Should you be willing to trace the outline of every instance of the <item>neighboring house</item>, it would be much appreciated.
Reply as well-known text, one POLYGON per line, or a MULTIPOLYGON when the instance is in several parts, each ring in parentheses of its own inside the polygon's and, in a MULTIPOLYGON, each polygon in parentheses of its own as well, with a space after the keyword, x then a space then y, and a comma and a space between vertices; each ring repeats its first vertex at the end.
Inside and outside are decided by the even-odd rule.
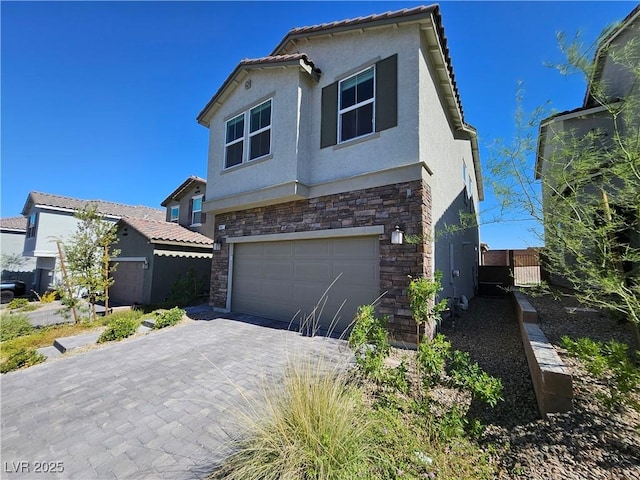
POLYGON ((32 288, 42 295, 56 280, 56 265, 58 254, 57 240, 64 242, 75 232, 79 221, 74 215, 80 210, 91 205, 95 205, 98 211, 106 221, 115 222, 125 216, 136 218, 164 220, 165 210, 141 206, 132 206, 99 200, 84 200, 40 192, 30 192, 21 213, 27 218, 26 235, 24 241, 23 252, 25 256, 36 258, 36 270, 32 288))
POLYGON ((173 192, 160 204, 167 209, 166 214, 166 221, 176 223, 197 232, 207 236, 212 237, 212 232, 207 231, 210 224, 206 224, 206 215, 203 210, 205 198, 206 180, 196 176, 190 176, 173 192))
POLYGON ((337 330, 342 331, 352 322, 357 306, 377 301, 379 314, 389 317, 388 326, 395 341, 415 342, 415 327, 406 293, 410 277, 431 277, 435 269, 443 272, 443 296, 474 296, 479 258, 479 236, 477 227, 452 235, 440 235, 448 225, 458 224, 460 211, 476 214, 483 193, 476 130, 465 122, 438 5, 432 5, 291 30, 267 57, 241 60, 196 119, 210 131, 210 139, 205 210, 213 221, 214 240, 221 250, 214 249, 210 303, 215 308, 286 320, 309 313, 334 279, 319 323, 326 328, 337 314, 337 330), (404 232, 403 244, 391 243, 396 229, 404 232))
POLYGON ((0 219, 0 251, 2 255, 2 279, 22 280, 28 286, 32 285, 34 273, 36 266, 36 259, 23 256, 23 250, 27 227, 27 219, 22 216, 4 218, 0 219))
MULTIPOLYGON (((597 144, 584 142, 584 148, 607 149, 614 136, 614 120, 606 105, 630 103, 637 108, 640 97, 640 86, 637 73, 633 73, 632 68, 638 69, 640 58, 640 4, 599 43, 596 53, 593 73, 589 81, 582 107, 556 114, 545 119, 540 124, 535 173, 536 180, 543 179, 543 196, 551 195, 549 186, 553 181, 548 172, 556 159, 566 162, 566 157, 555 155, 562 151, 564 135, 579 141, 587 136, 597 132, 597 144), (620 53, 632 46, 634 50, 630 57, 636 65, 620 64, 620 53)), ((627 233, 629 242, 640 244, 640 233, 634 228, 627 233)), ((623 137, 628 134, 626 124, 620 116, 617 122, 618 132, 623 137)), ((601 166, 594 164, 592 174, 595 186, 601 166)), ((562 279, 552 276, 551 281, 567 286, 571 286, 562 279)), ((632 212, 627 224, 634 225, 633 216, 638 214, 632 212)), ((637 127, 632 134, 637 134, 637 127)))
POLYGON ((193 287, 199 289, 205 302, 209 286, 209 279, 211 274, 212 240, 204 235, 190 230, 176 223, 129 217, 124 217, 117 224, 117 231, 119 255, 111 259, 118 264, 112 275, 115 281, 109 293, 110 299, 114 304, 157 304, 166 300, 176 280, 184 278, 189 271, 196 282, 193 287))

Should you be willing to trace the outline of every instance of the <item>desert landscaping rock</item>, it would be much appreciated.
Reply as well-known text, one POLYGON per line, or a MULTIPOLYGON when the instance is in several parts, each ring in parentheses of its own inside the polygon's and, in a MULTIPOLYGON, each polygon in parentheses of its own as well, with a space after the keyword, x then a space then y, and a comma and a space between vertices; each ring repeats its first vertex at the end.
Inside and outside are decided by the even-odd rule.
POLYGON ((452 342, 454 348, 471 352, 472 358, 491 374, 502 379, 505 399, 495 409, 483 408, 474 411, 487 425, 484 442, 497 444, 500 451, 497 460, 500 468, 499 479, 525 478, 537 480, 560 479, 564 480, 615 479, 640 480, 640 416, 629 408, 618 412, 609 412, 600 406, 595 395, 601 387, 585 373, 576 360, 567 356, 560 346, 560 339, 564 334, 574 338, 586 336, 602 341, 613 339, 628 343, 631 338, 629 325, 619 323, 605 316, 575 315, 575 311, 564 307, 580 307, 572 298, 531 297, 530 301, 536 309, 542 330, 561 355, 563 361, 574 377, 574 410, 568 413, 548 415, 543 421, 539 415, 514 312, 508 299, 476 298, 471 301, 470 308, 456 323, 455 329, 445 320, 442 329, 452 342))

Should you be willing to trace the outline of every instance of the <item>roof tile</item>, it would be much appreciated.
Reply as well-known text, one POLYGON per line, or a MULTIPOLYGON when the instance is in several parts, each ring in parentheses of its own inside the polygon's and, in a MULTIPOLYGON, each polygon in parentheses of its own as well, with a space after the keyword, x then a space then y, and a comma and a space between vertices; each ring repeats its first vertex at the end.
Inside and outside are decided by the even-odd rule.
POLYGON ((0 227, 4 230, 9 230, 22 231, 26 232, 27 224, 27 218, 23 216, 18 216, 14 217, 0 218, 0 227))
POLYGON ((123 217, 120 221, 121 224, 125 224, 131 227, 147 238, 150 242, 157 241, 166 241, 183 243, 188 244, 196 244, 208 246, 213 244, 213 240, 199 233, 190 230, 176 223, 129 217, 123 217))
POLYGON ((158 220, 164 220, 166 217, 166 211, 162 209, 153 208, 145 206, 133 206, 117 203, 100 200, 85 200, 52 194, 37 192, 30 192, 30 193, 22 213, 26 213, 26 209, 30 202, 35 205, 40 205, 73 210, 80 210, 88 206, 95 205, 99 214, 118 217, 129 216, 129 217, 146 218, 158 220))

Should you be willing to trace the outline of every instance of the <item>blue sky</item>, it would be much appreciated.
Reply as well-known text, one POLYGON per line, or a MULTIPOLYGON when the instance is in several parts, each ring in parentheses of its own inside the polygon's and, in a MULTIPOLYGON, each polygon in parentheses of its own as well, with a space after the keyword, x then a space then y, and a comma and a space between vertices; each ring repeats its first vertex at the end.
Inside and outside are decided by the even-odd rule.
MULTIPOLYGON (((1 27, 1 217, 19 215, 30 190, 71 196, 159 207, 162 200, 189 175, 206 176, 208 132, 194 118, 241 59, 267 55, 291 28, 417 6, 426 2, 0 2, 1 27)), ((524 82, 527 110, 549 100, 558 111, 580 107, 586 88, 581 78, 564 78, 543 63, 563 60, 556 43, 556 32, 563 31, 571 35, 580 30, 586 42, 592 42, 606 26, 627 16, 637 2, 441 2, 441 11, 466 120, 478 129, 482 161, 488 159, 488 146, 497 138, 509 139, 514 133, 515 92, 519 81, 524 82)), ((528 234, 526 223, 507 223, 481 227, 482 240, 494 248, 520 248, 540 243, 528 234)), ((482 208, 490 211, 493 199, 489 192, 482 208)))

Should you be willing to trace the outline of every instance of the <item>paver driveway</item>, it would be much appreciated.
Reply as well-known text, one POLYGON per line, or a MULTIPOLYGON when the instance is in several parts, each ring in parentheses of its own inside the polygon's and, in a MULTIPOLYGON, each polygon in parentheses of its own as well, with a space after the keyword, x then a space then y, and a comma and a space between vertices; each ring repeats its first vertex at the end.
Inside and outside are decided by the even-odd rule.
POLYGON ((352 360, 345 342, 323 337, 308 338, 296 333, 229 319, 216 319, 209 321, 199 321, 168 329, 7 374, 1 377, 1 426, 2 478, 74 478, 78 479, 139 478, 162 478, 181 479, 202 478, 226 455, 230 433, 238 430, 238 413, 246 405, 244 397, 256 396, 271 382, 277 382, 287 365, 303 358, 322 357, 337 365, 345 365, 352 360), (35 470, 55 470, 46 474, 35 470))

